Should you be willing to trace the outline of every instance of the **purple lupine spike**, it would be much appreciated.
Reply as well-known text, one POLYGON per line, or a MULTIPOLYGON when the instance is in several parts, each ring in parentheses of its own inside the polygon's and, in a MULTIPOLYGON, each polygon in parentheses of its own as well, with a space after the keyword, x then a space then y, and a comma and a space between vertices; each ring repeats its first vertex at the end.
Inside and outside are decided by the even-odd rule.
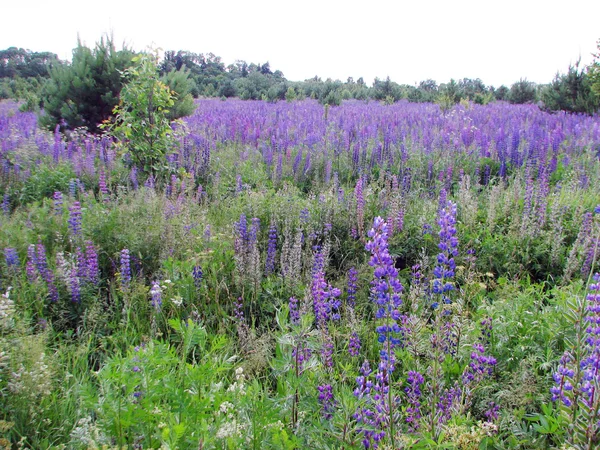
POLYGON ((203 275, 203 271, 200 265, 195 265, 192 271, 192 276, 194 281, 194 285, 197 290, 199 290, 202 284, 203 275))
POLYGON ((156 311, 160 311, 160 310, 162 306, 162 290, 158 282, 159 281, 154 281, 152 287, 150 291, 151 300, 151 304, 155 309, 156 311))
POLYGON ((36 246, 36 267, 39 274, 43 280, 47 280, 48 267, 46 254, 46 250, 43 244, 39 240, 36 246))
POLYGON ((109 201, 109 191, 107 187, 106 176, 104 169, 101 169, 99 175, 99 181, 98 183, 100 195, 101 199, 105 202, 109 201))
POLYGON ((59 293, 55 283, 54 274, 48 270, 47 275, 47 279, 46 279, 48 287, 49 299, 52 303, 56 303, 59 299, 59 293))
POLYGON ((586 330, 587 336, 585 340, 585 352, 586 356, 581 363, 581 368, 583 372, 582 382, 580 388, 582 392, 584 400, 590 409, 595 408, 596 412, 594 420, 598 420, 598 404, 600 393, 597 388, 600 383, 600 273, 596 273, 593 277, 593 281, 588 288, 589 291, 586 297, 586 314, 585 321, 587 324, 586 330))
POLYGON ((54 211, 56 215, 60 215, 62 214, 63 206, 63 196, 62 192, 58 191, 55 191, 53 195, 54 205, 54 211))
POLYGON ((5 193, 3 197, 3 200, 1 204, 0 203, 0 207, 5 215, 8 216, 10 213, 10 198, 9 194, 5 193))
POLYGON ((69 290, 71 294, 71 299, 73 303, 80 303, 81 301, 80 280, 77 273, 77 270, 74 268, 69 272, 68 277, 68 284, 69 290))
POLYGON ((292 352, 292 356, 298 368, 298 375, 302 374, 304 370, 304 365, 312 356, 312 350, 306 343, 301 341, 293 348, 292 352))
POLYGON ((18 254, 15 248, 8 247, 4 249, 5 259, 6 264, 9 269, 16 269, 19 267, 20 263, 19 259, 18 254))
POLYGON ((131 281, 132 277, 130 262, 130 251, 126 248, 120 252, 120 274, 121 284, 124 289, 128 287, 131 281))
POLYGON ((95 285, 99 284, 99 277, 98 254, 96 248, 91 241, 86 241, 85 253, 86 269, 86 277, 89 282, 95 285))
POLYGON ((411 431, 416 431, 419 427, 419 421, 421 417, 420 405, 421 391, 420 386, 425 382, 423 377, 418 371, 408 371, 407 386, 405 389, 409 406, 407 407, 406 412, 407 415, 406 420, 411 431))
MULTIPOLYGON (((440 251, 437 258, 437 264, 434 269, 433 293, 439 295, 443 303, 451 303, 447 293, 455 289, 454 285, 451 281, 455 274, 456 263, 454 259, 458 254, 458 240, 456 236, 456 204, 448 200, 446 207, 441 210, 439 214, 438 223, 440 230, 439 236, 440 240, 438 247, 440 251)), ((432 307, 436 308, 439 304, 435 301, 432 307)))
POLYGON ((267 276, 273 272, 275 268, 277 247, 277 241, 278 237, 276 225, 272 224, 269 229, 269 234, 267 250, 267 254, 265 266, 265 274, 267 276))
POLYGON ((318 397, 318 401, 321 407, 321 413, 322 417, 326 420, 330 420, 333 416, 333 412, 335 411, 335 402, 333 394, 333 389, 330 384, 327 384, 316 387, 319 393, 318 397))
POLYGON ((69 209, 70 215, 68 221, 69 229, 73 238, 76 238, 81 235, 82 227, 82 220, 81 205, 79 201, 75 201, 69 209))
POLYGON ((347 296, 347 302, 350 307, 353 308, 355 304, 356 298, 357 287, 358 275, 358 271, 353 267, 351 267, 348 272, 347 296))
POLYGON ((322 335, 322 342, 321 355, 323 366, 327 369, 333 369, 333 361, 334 343, 332 338, 326 328, 323 328, 322 335))
MULTIPOLYGON (((387 225, 381 217, 375 217, 374 226, 368 233, 369 240, 366 245, 366 249, 371 252, 369 265, 374 268, 374 278, 372 282, 371 296, 377 307, 376 317, 384 323, 377 327, 378 339, 381 344, 388 342, 389 346, 394 347, 401 344, 400 336, 401 330, 398 321, 402 318, 399 308, 402 303, 400 295, 404 288, 398 279, 398 273, 394 265, 394 261, 388 252, 388 234, 387 225)), ((390 357, 384 349, 382 353, 382 358, 390 357)))
POLYGON ((300 323, 300 313, 299 309, 298 300, 294 297, 290 297, 288 302, 290 314, 290 322, 292 325, 296 325, 300 323))
POLYGON ((352 332, 349 339, 348 350, 349 354, 354 357, 358 356, 360 352, 361 346, 361 342, 359 337, 357 333, 356 332, 352 332))

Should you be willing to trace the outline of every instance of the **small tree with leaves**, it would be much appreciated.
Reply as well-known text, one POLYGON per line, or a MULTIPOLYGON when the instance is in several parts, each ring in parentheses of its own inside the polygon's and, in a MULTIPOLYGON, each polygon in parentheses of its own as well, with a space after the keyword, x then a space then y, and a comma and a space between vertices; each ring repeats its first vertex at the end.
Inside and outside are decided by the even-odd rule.
POLYGON ((159 78, 157 53, 152 53, 142 53, 133 58, 134 65, 123 72, 123 76, 126 82, 121 92, 119 104, 114 109, 115 120, 111 125, 106 125, 118 140, 124 152, 129 154, 135 165, 148 175, 163 180, 168 174, 169 169, 166 159, 167 152, 173 147, 176 136, 169 117, 175 104, 175 94, 159 78))

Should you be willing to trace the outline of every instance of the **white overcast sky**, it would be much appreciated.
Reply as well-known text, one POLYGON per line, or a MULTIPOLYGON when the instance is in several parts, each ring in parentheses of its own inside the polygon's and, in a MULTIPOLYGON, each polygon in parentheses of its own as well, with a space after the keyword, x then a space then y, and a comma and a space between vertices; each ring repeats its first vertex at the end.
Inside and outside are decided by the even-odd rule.
POLYGON ((600 0, 509 0, 499 1, 481 0, 371 1, 307 0, 302 1, 252 0, 140 1, 136 0, 68 1, 31 0, 22 2, 12 0, 1 6, 0 49, 16 46, 36 51, 51 51, 68 60, 79 36, 90 47, 104 34, 111 31, 119 45, 124 42, 138 51, 150 45, 167 50, 186 50, 198 53, 215 53, 228 65, 238 59, 256 63, 270 62, 271 68, 281 70, 288 80, 297 81, 316 76, 343 80, 362 77, 370 85, 375 77, 411 84, 430 78, 440 83, 462 78, 479 78, 487 85, 509 85, 521 78, 541 83, 550 82, 557 71, 563 72, 581 56, 582 63, 590 64, 600 33, 600 0))

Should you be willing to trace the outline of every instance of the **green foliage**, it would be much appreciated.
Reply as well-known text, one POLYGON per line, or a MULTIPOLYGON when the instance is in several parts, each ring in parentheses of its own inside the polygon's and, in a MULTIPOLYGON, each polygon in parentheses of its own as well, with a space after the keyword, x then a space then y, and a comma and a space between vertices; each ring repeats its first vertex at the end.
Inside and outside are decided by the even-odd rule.
POLYGON ((600 38, 597 42, 597 47, 598 53, 594 54, 594 60, 588 69, 588 74, 590 78, 591 84, 591 89, 599 99, 600 97, 600 38))
POLYGON ((590 78, 584 70, 579 71, 579 61, 574 65, 570 65, 566 74, 557 74, 551 84, 542 91, 542 100, 547 108, 553 111, 560 110, 578 113, 594 113, 600 105, 600 98, 592 91, 590 78))
POLYGON ((175 105, 175 96, 166 84, 160 81, 157 68, 158 57, 154 54, 142 53, 133 58, 134 66, 124 71, 123 76, 127 82, 120 95, 120 104, 114 108, 115 121, 110 127, 111 133, 118 139, 135 162, 146 174, 165 179, 169 171, 165 155, 174 146, 174 133, 171 122, 172 109, 175 105))
POLYGON ((174 103, 168 116, 170 120, 175 120, 193 114, 195 107, 194 101, 192 93, 196 85, 190 76, 190 71, 183 68, 168 72, 159 79, 172 91, 174 98, 174 103))
POLYGON ((52 66, 60 63, 56 54, 48 52, 34 52, 21 48, 12 47, 0 51, 0 78, 47 78, 49 74, 49 70, 52 66))
POLYGON ((531 103, 536 101, 537 97, 536 87, 535 83, 528 81, 525 79, 521 79, 512 85, 508 94, 508 99, 510 103, 517 104, 531 103))
POLYGON ((73 59, 70 65, 60 65, 53 67, 50 71, 50 78, 43 87, 42 97, 44 113, 39 122, 45 127, 52 130, 58 125, 63 131, 83 127, 93 133, 99 132, 101 124, 111 117, 114 108, 117 104, 123 81, 120 73, 131 65, 133 52, 125 48, 119 51, 115 48, 112 38, 107 37, 101 39, 94 49, 90 49, 79 42, 73 52, 73 59))
POLYGON ((19 203, 24 204, 36 201, 40 201, 45 198, 51 198, 54 192, 59 191, 64 192, 68 192, 69 188, 69 182, 77 177, 71 165, 65 164, 61 164, 57 166, 51 166, 43 164, 36 167, 29 178, 25 181, 19 193, 19 203))

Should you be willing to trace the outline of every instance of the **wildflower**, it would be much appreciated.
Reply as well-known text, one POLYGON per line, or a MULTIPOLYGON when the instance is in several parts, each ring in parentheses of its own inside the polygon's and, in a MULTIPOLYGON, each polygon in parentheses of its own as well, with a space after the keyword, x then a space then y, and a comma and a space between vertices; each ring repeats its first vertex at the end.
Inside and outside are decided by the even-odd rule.
POLYGON ((16 249, 8 247, 4 249, 5 259, 5 260, 7 267, 12 268, 17 268, 20 264, 19 258, 16 249))
POLYGON ((63 193, 59 191, 55 191, 53 195, 54 203, 54 210, 55 214, 59 215, 62 214, 63 198, 63 193))
POLYGON ((319 393, 318 397, 318 401, 321 406, 321 413, 323 418, 327 420, 331 419, 333 417, 333 413, 335 409, 335 401, 333 395, 333 389, 330 384, 327 384, 316 387, 319 393))
POLYGON ((81 234, 81 227, 82 221, 81 206, 79 201, 75 201, 69 209, 70 213, 70 216, 68 220, 69 229, 73 238, 75 238, 81 234))
POLYGON ((381 217, 375 217, 374 226, 368 233, 370 240, 366 245, 366 249, 370 251, 372 256, 368 264, 374 268, 374 277, 371 292, 377 308, 376 317, 384 322, 377 327, 378 339, 381 344, 388 343, 388 349, 400 345, 401 341, 399 337, 401 331, 398 321, 401 317, 399 309, 402 302, 400 297, 403 287, 398 278, 398 273, 394 266, 394 262, 389 253, 387 240, 388 236, 387 226, 381 217))
POLYGON ((150 291, 151 299, 151 303, 154 308, 158 311, 161 309, 162 303, 162 291, 160 286, 158 282, 156 281, 155 281, 152 286, 151 290, 150 291))
POLYGON ((123 249, 120 253, 120 276, 122 288, 125 289, 128 287, 132 277, 131 273, 130 260, 130 253, 128 249, 123 249))

